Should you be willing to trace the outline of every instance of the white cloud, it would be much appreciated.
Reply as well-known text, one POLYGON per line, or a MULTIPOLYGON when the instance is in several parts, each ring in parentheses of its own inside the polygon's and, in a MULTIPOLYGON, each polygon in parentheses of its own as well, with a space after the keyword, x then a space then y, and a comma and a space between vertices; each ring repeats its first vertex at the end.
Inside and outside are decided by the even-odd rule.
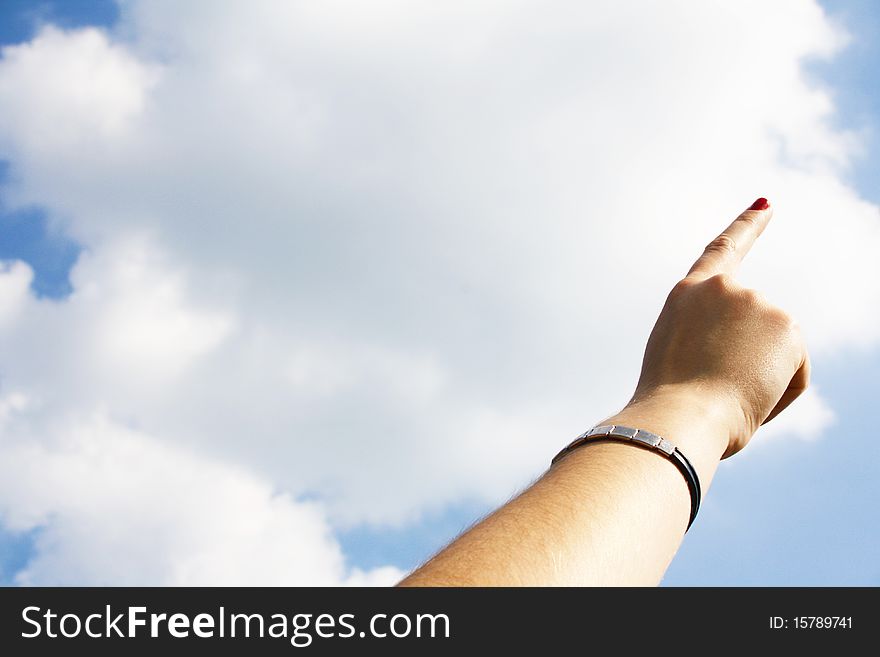
POLYGON ((11 531, 39 530, 35 557, 15 577, 19 583, 29 585, 321 585, 347 583, 355 585, 389 585, 402 575, 394 568, 349 572, 319 503, 297 502, 241 468, 220 464, 189 450, 163 444, 97 413, 90 417, 60 417, 29 427, 28 410, 20 394, 0 401, 4 437, 0 466, 0 518, 11 531))
POLYGON ((29 296, 29 291, 33 276, 31 268, 21 261, 8 261, 0 264, 0 276, 4 282, 0 289, 0 331, 5 326, 13 324, 19 319, 21 310, 26 303, 29 296))
POLYGON ((32 156, 41 159, 54 152, 79 149, 98 142, 111 142, 126 132, 130 120, 141 111, 150 88, 156 80, 156 70, 141 63, 123 47, 110 44, 105 34, 95 28, 66 32, 47 25, 31 42, 3 48, 3 75, 0 79, 0 96, 3 100, 4 111, 0 123, 4 146, 20 158, 27 159, 32 156), (26 103, 14 101, 24 88, 28 91, 26 103), (16 130, 14 137, 7 134, 10 129, 16 130))
POLYGON ((185 298, 180 274, 172 270, 148 243, 133 241, 102 250, 99 255, 111 258, 110 263, 96 262, 87 256, 77 268, 73 283, 77 290, 74 304, 79 301, 85 313, 97 322, 92 326, 93 358, 108 367, 125 371, 128 376, 147 378, 157 385, 168 385, 168 379, 187 367, 193 359, 215 350, 231 332, 234 323, 227 313, 198 310, 185 298), (100 310, 93 309, 93 304, 100 304, 100 310), (90 267, 98 270, 91 274, 90 267))
MULTIPOLYGON (((27 45, 5 50, 0 66, 0 143, 13 168, 6 203, 42 205, 90 250, 73 272, 74 295, 61 303, 25 295, 29 272, 19 265, 0 275, 0 369, 6 389, 36 399, 48 434, 30 426, 28 447, 46 461, 67 458, 91 474, 113 442, 67 456, 56 442, 83 429, 60 430, 60 417, 99 417, 149 453, 248 473, 241 499, 316 537, 322 514, 292 500, 317 493, 333 525, 403 521, 462 497, 500 500, 537 470, 572 434, 624 403, 636 381, 642 346, 667 290, 719 228, 758 194, 771 198, 777 215, 746 264, 742 277, 795 314, 819 357, 876 345, 880 332, 879 210, 841 182, 859 147, 854 135, 832 128, 832 97, 804 81, 803 60, 832 54, 844 41, 814 2, 772 3, 611 3, 217 3, 128 2, 116 32, 45 30, 27 45), (288 497, 253 492, 264 485, 288 497)), ((51 561, 79 548, 57 509, 74 485, 50 479, 41 513, 48 543, 24 573, 36 582, 60 576, 51 561)), ((165 555, 192 554, 178 518, 144 495, 130 500, 169 535, 165 555)), ((823 401, 815 396, 788 414, 786 433, 805 434, 823 401)), ((29 486, 17 476, 0 501, 11 508, 29 486)), ((143 567, 169 580, 179 576, 142 551, 143 567)), ((205 528, 234 551, 249 539, 205 528)), ((82 506, 77 521, 99 523, 99 513, 82 506)), ((220 547, 204 568, 231 556, 220 547)), ((27 454, 11 451, 26 472, 27 454)), ((242 565, 240 580, 259 577, 242 565)))

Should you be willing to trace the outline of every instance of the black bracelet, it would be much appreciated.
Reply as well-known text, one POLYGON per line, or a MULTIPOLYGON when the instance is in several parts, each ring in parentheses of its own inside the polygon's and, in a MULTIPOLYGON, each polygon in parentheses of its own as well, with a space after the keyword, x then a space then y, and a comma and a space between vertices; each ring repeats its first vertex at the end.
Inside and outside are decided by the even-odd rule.
POLYGON ((603 425, 591 429, 579 436, 553 458, 551 465, 575 449, 591 442, 606 440, 615 440, 629 442, 636 445, 650 449, 661 454, 673 462, 682 474, 687 484, 691 498, 691 508, 690 517, 687 529, 692 525, 699 509, 701 500, 701 489, 698 476, 690 462, 680 450, 672 443, 648 431, 615 425, 603 425))

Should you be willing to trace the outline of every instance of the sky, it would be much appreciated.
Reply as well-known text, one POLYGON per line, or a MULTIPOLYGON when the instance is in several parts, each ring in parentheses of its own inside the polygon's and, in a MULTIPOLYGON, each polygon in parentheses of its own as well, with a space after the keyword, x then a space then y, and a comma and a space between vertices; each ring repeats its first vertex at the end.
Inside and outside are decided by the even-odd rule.
POLYGON ((326 3, 0 2, 0 535, 0 581, 4 584, 388 584, 540 473, 561 445, 624 403, 635 385, 643 345, 666 293, 710 238, 758 195, 771 198, 775 218, 742 269, 742 282, 759 288, 801 322, 813 360, 813 387, 787 412, 760 430, 748 449, 722 465, 664 585, 878 585, 880 447, 873 436, 880 335, 880 141, 880 12, 872 2, 612 3, 326 3))

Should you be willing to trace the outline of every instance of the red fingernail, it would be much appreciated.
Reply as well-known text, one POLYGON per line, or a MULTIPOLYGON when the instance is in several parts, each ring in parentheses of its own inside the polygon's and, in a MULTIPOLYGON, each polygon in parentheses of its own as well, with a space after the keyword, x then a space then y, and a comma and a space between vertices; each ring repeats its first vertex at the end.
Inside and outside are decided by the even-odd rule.
POLYGON ((769 209, 770 205, 769 201, 765 197, 760 197, 747 209, 751 210, 755 210, 759 211, 769 209))

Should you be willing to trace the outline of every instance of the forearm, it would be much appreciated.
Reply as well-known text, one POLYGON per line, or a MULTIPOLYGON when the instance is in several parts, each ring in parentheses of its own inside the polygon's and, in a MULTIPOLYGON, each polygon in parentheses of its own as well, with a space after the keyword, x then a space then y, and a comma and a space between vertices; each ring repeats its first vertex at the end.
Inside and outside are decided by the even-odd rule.
MULTIPOLYGON (((690 511, 690 496, 684 479, 675 465, 656 453, 630 444, 603 442, 578 448, 557 463, 527 490, 465 533, 400 584, 406 586, 467 585, 654 585, 661 579, 684 535, 690 511)), ((646 429, 673 441, 692 462, 706 491, 728 440, 725 425, 712 406, 686 394, 670 393, 632 404, 618 414, 602 422, 646 429)))

